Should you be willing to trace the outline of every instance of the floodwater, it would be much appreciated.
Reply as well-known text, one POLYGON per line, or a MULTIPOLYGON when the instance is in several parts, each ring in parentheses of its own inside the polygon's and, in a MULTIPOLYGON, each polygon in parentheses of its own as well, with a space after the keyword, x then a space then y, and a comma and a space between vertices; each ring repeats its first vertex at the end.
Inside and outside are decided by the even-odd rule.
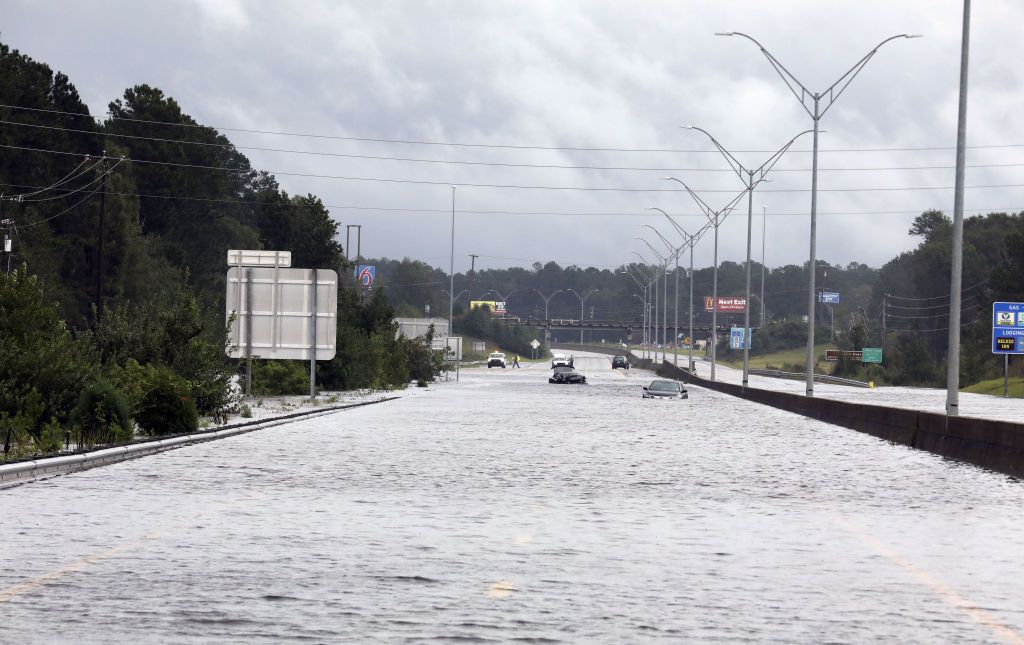
POLYGON ((543 363, 520 370, 463 369, 461 381, 408 392, 405 398, 0 491, 0 641, 14 643, 275 642, 782 642, 1023 643, 1024 630, 1024 482, 780 411, 691 387, 689 401, 642 400, 639 392, 650 373, 611 371, 607 357, 576 358, 592 383, 586 386, 549 385, 543 363))

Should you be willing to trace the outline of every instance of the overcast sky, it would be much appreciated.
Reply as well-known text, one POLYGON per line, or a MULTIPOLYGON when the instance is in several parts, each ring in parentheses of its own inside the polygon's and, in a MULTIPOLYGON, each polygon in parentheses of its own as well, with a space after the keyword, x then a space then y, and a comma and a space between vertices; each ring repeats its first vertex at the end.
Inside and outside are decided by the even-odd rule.
MULTIPOLYGON (((951 213, 962 6, 960 0, 707 2, 546 1, 274 2, 207 0, 169 2, 2 0, 1 40, 69 75, 95 115, 135 83, 157 85, 200 122, 216 127, 327 135, 337 139, 224 132, 259 168, 273 171, 288 192, 318 194, 341 224, 362 224, 364 255, 415 258, 448 268, 452 184, 457 184, 456 271, 468 268, 468 253, 478 254, 477 267, 527 266, 534 260, 597 266, 617 266, 648 250, 633 238, 643 234, 658 245, 648 223, 675 242, 668 222, 648 207, 664 208, 690 230, 702 223, 692 199, 664 176, 678 176, 715 209, 728 203, 743 187, 702 134, 678 126, 692 123, 709 131, 747 166, 757 167, 795 135, 812 127, 811 119, 754 44, 739 37, 715 37, 715 31, 743 31, 757 39, 810 90, 824 90, 881 40, 896 33, 923 33, 922 39, 894 41, 883 47, 822 120, 819 192, 818 257, 837 264, 859 261, 876 267, 916 243, 906 232, 915 215, 931 207, 951 213), (354 141, 343 137, 506 146, 488 147, 354 141), (369 157, 376 159, 250 150, 247 146, 369 157), (556 190, 528 186, 628 190, 556 190), (602 148, 607 150, 548 150, 535 148, 602 148)), ((968 145, 967 168, 967 213, 1024 209, 1024 128, 1021 124, 1024 4, 1016 0, 975 1, 972 18, 968 145)), ((760 258, 761 213, 767 209, 767 265, 807 262, 810 198, 810 136, 803 136, 754 195, 754 258, 760 258)), ((720 259, 743 261, 746 239, 746 199, 720 227, 720 259)), ((711 265, 712 241, 710 235, 697 246, 696 265, 711 265)))

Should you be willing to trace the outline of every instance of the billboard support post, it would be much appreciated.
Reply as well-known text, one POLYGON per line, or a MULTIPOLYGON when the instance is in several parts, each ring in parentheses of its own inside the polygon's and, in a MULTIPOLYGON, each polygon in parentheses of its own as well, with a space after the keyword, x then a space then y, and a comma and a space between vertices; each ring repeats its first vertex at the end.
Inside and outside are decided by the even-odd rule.
POLYGON ((310 338, 311 342, 310 359, 310 399, 315 401, 316 395, 316 362, 317 340, 317 308, 318 270, 314 268, 312 273, 310 303, 311 317, 311 321, 310 338))
POLYGON ((1008 398, 1008 360, 1009 356, 1007 353, 1004 357, 1004 398, 1008 398))
POLYGON ((250 267, 246 272, 245 303, 245 313, 246 317, 245 322, 246 329, 245 333, 246 339, 246 398, 251 397, 252 365, 252 325, 253 321, 252 306, 252 270, 250 267))

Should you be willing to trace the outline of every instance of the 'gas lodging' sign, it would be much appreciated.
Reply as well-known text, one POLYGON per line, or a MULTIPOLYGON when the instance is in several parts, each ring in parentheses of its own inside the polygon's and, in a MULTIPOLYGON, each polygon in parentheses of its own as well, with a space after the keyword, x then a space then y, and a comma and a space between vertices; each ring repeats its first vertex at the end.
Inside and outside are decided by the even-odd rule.
POLYGON ((996 302, 993 305, 992 352, 995 354, 1024 354, 1024 303, 996 302))

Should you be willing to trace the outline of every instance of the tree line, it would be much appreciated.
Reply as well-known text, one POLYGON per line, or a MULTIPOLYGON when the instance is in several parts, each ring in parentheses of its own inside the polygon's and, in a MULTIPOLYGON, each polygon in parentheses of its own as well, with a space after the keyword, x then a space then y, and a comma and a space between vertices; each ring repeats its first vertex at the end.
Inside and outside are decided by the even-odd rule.
MULTIPOLYGON (((158 88, 140 83, 109 104, 107 116, 92 117, 70 78, 0 42, 0 106, 0 128, 0 217, 12 220, 13 249, 0 275, 0 440, 5 440, 5 452, 66 444, 73 429, 80 444, 122 440, 131 436, 132 421, 150 432, 194 430, 197 415, 220 420, 239 407, 236 382, 241 365, 227 358, 225 318, 226 250, 230 248, 291 250, 294 266, 335 269, 342 276, 349 269, 337 240, 339 227, 317 195, 288 195, 269 172, 257 170, 223 133, 200 124, 158 88)), ((396 337, 395 311, 380 292, 360 301, 351 288, 339 288, 338 349, 335 359, 318 364, 317 382, 327 390, 401 387, 413 380, 432 380, 440 368, 425 341, 396 337)), ((256 362, 254 386, 266 394, 309 392, 308 367, 300 362, 256 362)))

